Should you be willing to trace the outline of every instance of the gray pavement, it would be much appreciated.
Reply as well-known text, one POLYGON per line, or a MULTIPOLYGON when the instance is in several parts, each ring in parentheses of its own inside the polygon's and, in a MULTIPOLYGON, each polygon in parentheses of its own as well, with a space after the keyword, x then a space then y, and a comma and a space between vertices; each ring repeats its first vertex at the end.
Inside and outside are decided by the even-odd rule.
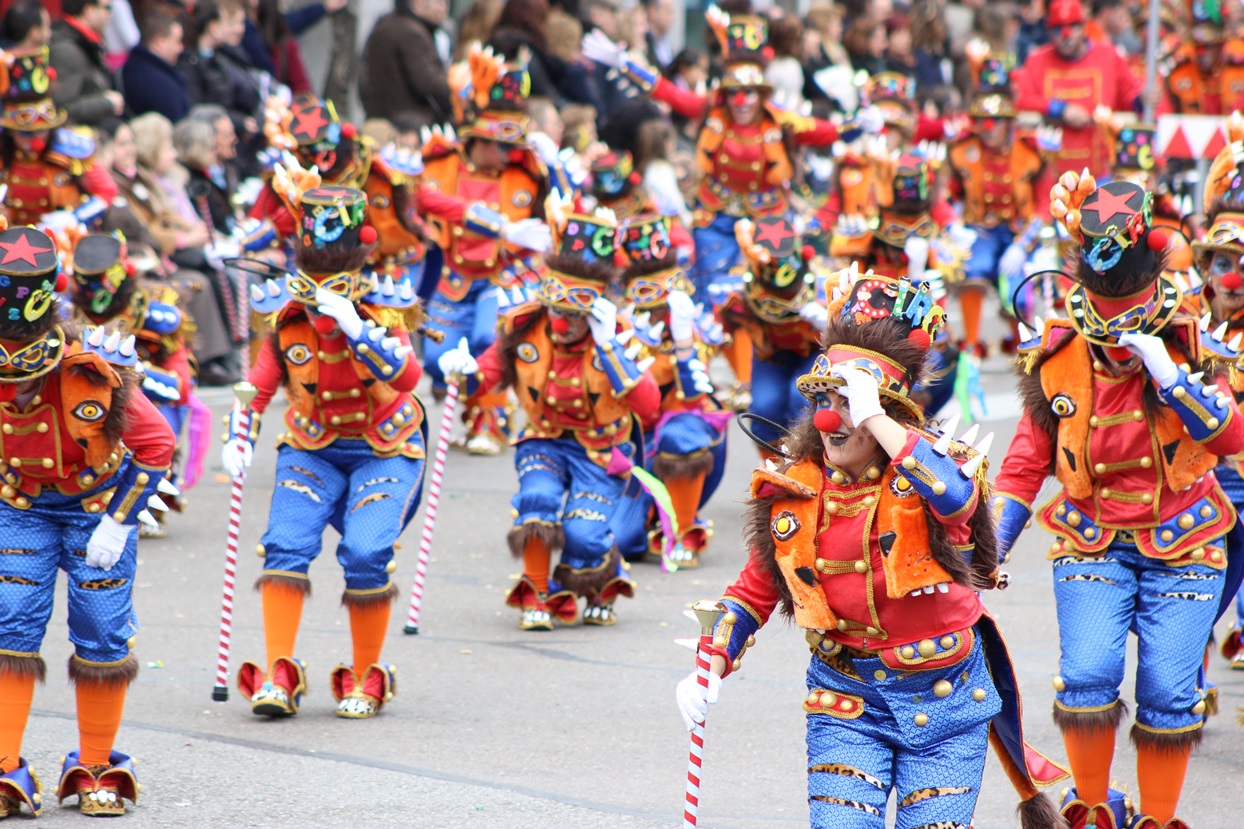
MULTIPOLYGON (((511 460, 451 454, 419 636, 402 636, 406 597, 393 616, 384 658, 399 666, 397 698, 374 720, 358 722, 335 719, 327 674, 350 655, 347 614, 338 604, 342 585, 329 531, 325 555, 312 566, 314 593, 307 603, 296 654, 309 663, 310 692, 297 719, 275 722, 256 719, 234 689, 227 704, 212 702, 229 488, 214 457, 185 514, 172 518, 169 538, 142 541, 136 599, 141 626, 136 652, 143 667, 130 695, 117 748, 137 756, 144 793, 123 824, 128 827, 327 827, 348 825, 509 829, 680 826, 688 742, 673 703, 673 685, 692 668, 693 654, 673 641, 698 632, 682 612, 692 600, 717 597, 741 567, 740 507, 755 454, 736 430, 724 484, 706 511, 717 531, 701 569, 663 576, 655 565, 636 565, 637 597, 621 603, 619 625, 522 634, 502 597, 519 570, 504 544, 515 477, 511 460)), ((807 652, 799 631, 776 620, 761 633, 709 716, 700 825, 722 829, 785 829, 806 824, 802 699, 807 652)), ((1037 529, 1023 536, 1010 565, 1012 588, 986 598, 1009 640, 1025 697, 1029 740, 1055 759, 1064 756, 1049 714, 1059 656, 1046 539, 1037 529)), ((1216 659, 1211 675, 1219 682, 1223 713, 1212 720, 1188 776, 1181 814, 1198 829, 1244 826, 1230 795, 1243 765, 1235 706, 1244 706, 1244 677, 1216 659)), ((262 567, 253 550, 264 528, 271 489, 277 412, 272 412, 258 451, 244 506, 232 667, 263 654, 260 600, 249 588, 262 567)), ((37 693, 24 751, 51 789, 64 751, 76 747, 73 698, 62 668, 69 655, 62 594, 44 648, 50 679, 37 693)), ((1013 431, 1018 403, 1002 360, 987 362, 984 381, 997 464, 1013 431)), ((990 759, 977 815, 976 829, 1014 827, 1015 796, 995 760, 990 759)), ((422 511, 404 536, 396 579, 407 592, 414 569, 422 511)), ((1122 733, 1113 774, 1118 787, 1135 794, 1134 753, 1122 733)), ((41 825, 82 823, 75 807, 49 805, 41 825)), ((204 390, 217 415, 227 407, 226 391, 204 390)), ((1131 701, 1130 670, 1123 695, 1131 701)))

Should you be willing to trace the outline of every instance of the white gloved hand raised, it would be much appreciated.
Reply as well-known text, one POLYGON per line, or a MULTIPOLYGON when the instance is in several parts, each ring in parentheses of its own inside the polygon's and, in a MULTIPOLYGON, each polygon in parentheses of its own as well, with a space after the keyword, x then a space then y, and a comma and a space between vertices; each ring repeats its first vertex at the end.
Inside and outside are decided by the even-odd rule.
POLYGON ((550 136, 542 132, 533 131, 527 135, 528 144, 546 166, 551 166, 559 163, 559 147, 550 136))
POLYGON ((321 288, 315 292, 315 300, 318 306, 317 310, 322 314, 333 319, 345 335, 352 340, 357 340, 363 333, 364 324, 353 302, 346 297, 321 288))
POLYGON ((828 319, 828 311, 826 307, 819 302, 813 301, 807 303, 800 309, 799 316, 822 332, 827 327, 828 319))
POLYGON ((253 457, 253 447, 250 441, 240 438, 233 438, 223 446, 221 458, 222 465, 231 478, 235 478, 242 474, 251 465, 253 457))
POLYGON ((694 302, 684 291, 674 290, 669 293, 668 298, 669 313, 668 324, 671 337, 676 345, 690 345, 693 339, 694 325, 694 320, 696 313, 694 302))
POLYGON ((109 570, 115 565, 125 551, 130 535, 137 528, 132 525, 124 525, 119 523, 108 514, 103 514, 87 543, 85 562, 86 566, 109 570))
POLYGON ((456 375, 463 377, 475 374, 478 369, 478 363, 470 353, 467 338, 463 337, 455 348, 442 353, 438 358, 437 363, 442 375, 446 378, 456 375))
POLYGON ((718 700, 722 679, 714 673, 709 672, 709 682, 707 688, 700 686, 696 672, 693 672, 678 683, 676 690, 676 700, 680 714, 688 731, 693 730, 694 726, 705 721, 709 706, 718 700))
POLYGON ((529 218, 507 223, 502 229, 501 236, 503 240, 518 247, 535 252, 546 252, 552 245, 552 238, 549 228, 543 221, 533 218, 529 218))
POLYGON ((1023 246, 1017 243, 1012 243, 1005 251, 999 261, 998 270, 1002 277, 1012 283, 1017 283, 1023 276, 1023 270, 1028 258, 1028 253, 1023 246))
POLYGON ((1128 348, 1139 356, 1155 381, 1164 389, 1173 386, 1179 377, 1179 369, 1169 353, 1163 340, 1155 335, 1127 332, 1118 337, 1120 345, 1128 348))
POLYGON ((582 55, 593 61, 609 68, 616 69, 620 68, 625 62, 627 49, 625 44, 614 42, 599 29, 594 29, 582 37, 581 50, 582 55))
POLYGON ((884 410, 880 404, 878 383, 873 375, 862 369, 851 367, 839 367, 831 370, 831 376, 842 379, 845 384, 837 390, 848 400, 849 412, 852 422, 857 429, 868 419, 878 415, 884 415, 884 410))
POLYGON ((602 346, 615 342, 617 334, 617 308, 611 301, 599 296, 595 301, 587 319, 591 333, 595 342, 602 346))

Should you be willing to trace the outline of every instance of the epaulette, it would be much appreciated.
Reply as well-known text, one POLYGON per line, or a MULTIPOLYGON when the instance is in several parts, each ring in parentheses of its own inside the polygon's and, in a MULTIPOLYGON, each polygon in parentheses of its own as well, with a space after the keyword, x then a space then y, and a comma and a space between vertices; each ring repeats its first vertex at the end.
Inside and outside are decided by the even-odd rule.
POLYGON ((421 175, 423 171, 423 157, 419 151, 400 150, 394 145, 385 146, 373 159, 371 167, 372 171, 376 172, 395 185, 405 184, 421 175))
POLYGON ((86 328, 82 333, 82 345, 83 351, 94 353, 110 364, 125 367, 133 367, 137 362, 137 354, 135 346, 135 339, 132 335, 124 337, 116 331, 106 336, 103 327, 86 328))
POLYGON ((255 285, 251 285, 251 307, 257 313, 264 316, 278 313, 286 307, 292 300, 287 284, 288 276, 267 280, 262 287, 255 285))
POLYGON ((149 300, 142 324, 143 329, 157 335, 164 336, 173 334, 181 327, 182 315, 179 309, 174 305, 153 299, 149 300))
POLYGON ((1038 316, 1035 321, 1037 331, 1032 331, 1021 323, 1019 327, 1020 341, 1018 348, 1018 362, 1025 374, 1030 374, 1036 362, 1042 354, 1052 351, 1063 344, 1068 334, 1075 335, 1069 319, 1054 318, 1043 321, 1038 316))
POLYGON ((766 498, 784 493, 791 496, 803 499, 816 498, 816 491, 800 482, 766 466, 762 466, 753 471, 750 486, 750 494, 753 499, 766 498))
POLYGON ((59 129, 54 132, 49 151, 75 160, 84 161, 89 159, 93 156, 95 149, 95 141, 91 138, 69 129, 59 129))
POLYGON ((403 309, 415 305, 418 301, 410 277, 403 272, 396 281, 391 274, 374 274, 373 288, 361 301, 374 306, 403 309))
POLYGON ((538 301, 530 301, 512 307, 501 317, 500 326, 502 333, 509 334, 518 328, 534 314, 538 314, 544 312, 544 305, 538 301))

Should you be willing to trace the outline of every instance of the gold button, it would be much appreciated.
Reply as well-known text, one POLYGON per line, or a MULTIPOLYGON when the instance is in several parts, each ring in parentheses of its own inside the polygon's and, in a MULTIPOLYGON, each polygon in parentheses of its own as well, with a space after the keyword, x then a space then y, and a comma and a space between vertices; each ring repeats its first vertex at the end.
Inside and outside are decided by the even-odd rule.
POLYGON ((975 701, 979 702, 983 702, 987 697, 987 692, 982 688, 978 688, 973 691, 972 696, 975 701))
POLYGON ((8 435, 13 433, 13 427, 10 423, 5 423, 0 429, 4 434, 8 435))
POLYGON ((1208 505, 1203 505, 1199 511, 1200 517, 1208 519, 1213 515, 1213 509, 1208 505))
POLYGON ((341 416, 333 415, 330 419, 330 424, 335 426, 341 424, 342 420, 341 416))
POLYGON ((1096 474, 1101 475, 1105 473, 1107 469, 1105 463, 1098 463, 1094 465, 1094 470, 1096 474))
POLYGON ((1141 458, 1140 463, 1141 467, 1147 469, 1152 467, 1153 463, 1153 459, 1147 456, 1141 458))
POLYGON ((874 637, 879 635, 881 631, 875 627, 869 626, 865 629, 865 635, 874 637))
POLYGON ((390 574, 396 571, 397 567, 395 560, 390 560, 385 567, 385 571, 390 574))
POLYGON ((814 564, 816 571, 823 573, 827 573, 829 569, 829 561, 822 558, 816 558, 814 564))
POLYGON ((948 635, 942 637, 939 641, 943 650, 948 650, 955 646, 955 637, 948 635))
POLYGON ((929 717, 923 713, 918 713, 912 718, 915 725, 919 727, 923 727, 927 725, 929 721, 929 717))
POLYGON ((805 701, 806 706, 812 707, 817 706, 819 702, 819 695, 816 693, 810 693, 805 701))
POLYGON ((871 508, 876 502, 876 498, 870 494, 863 499, 863 505, 867 508, 871 508))
POLYGON ((1065 516, 1067 512, 1067 508, 1066 504, 1060 504, 1056 511, 1056 515, 1061 518, 1065 516))
POLYGON ((1173 532, 1169 530, 1164 530, 1159 533, 1159 538, 1162 542, 1167 543, 1173 540, 1173 532))
POLYGON ((87 512, 92 513, 97 513, 101 511, 101 506, 97 503, 89 503, 86 508, 87 512))
POLYGON ((839 619, 836 626, 839 631, 846 631, 849 625, 848 621, 844 619, 839 619))
POLYGON ((1191 554, 1191 559, 1198 562, 1204 560, 1205 556, 1205 552, 1203 548, 1199 548, 1194 550, 1191 554))
POLYGON ((1134 421, 1138 422, 1144 420, 1145 415, 1143 411, 1138 409, 1132 412, 1132 417, 1134 421))
POLYGON ((933 656, 936 652, 937 648, 935 643, 930 639, 924 639, 917 643, 917 650, 921 657, 928 658, 933 656))
POLYGON ((50 458, 42 458, 42 466, 46 469, 51 469, 55 465, 55 461, 50 458))
POLYGON ((948 681, 943 679, 936 682, 933 688, 933 692, 937 697, 942 698, 946 697, 952 692, 953 688, 952 684, 948 681))
POLYGON ((714 647, 719 648, 725 648, 728 643, 726 637, 722 636, 716 636, 713 640, 714 647))
POLYGON ((1092 415, 1089 420, 1089 425, 1094 428, 1097 428, 1099 424, 1099 419, 1096 415, 1092 415))
POLYGON ((821 693, 819 701, 821 707, 828 708, 833 707, 837 701, 837 697, 835 693, 826 691, 828 692, 821 693))
POLYGON ((13 457, 9 459, 9 465, 15 468, 19 468, 22 466, 22 462, 20 458, 13 457))
POLYGON ((130 636, 126 641, 127 648, 131 649, 131 650, 135 647, 136 643, 136 637, 130 636))
POLYGON ((1206 708, 1206 702, 1202 699, 1196 704, 1192 707, 1191 712, 1194 714, 1199 715, 1203 714, 1206 708))
POLYGON ((262 558, 266 556, 266 551, 265 547, 262 543, 256 544, 256 551, 257 556, 262 558))
POLYGON ((1215 417, 1210 417, 1206 423, 1206 427, 1212 430, 1217 429, 1221 422, 1215 417))
POLYGON ((877 681, 884 681, 887 677, 887 673, 883 670, 879 669, 874 672, 874 676, 877 681))
POLYGON ((879 469, 875 467, 869 467, 866 474, 869 479, 874 481, 880 479, 881 473, 879 469))
POLYGON ((1100 497, 1104 499, 1108 499, 1113 495, 1113 491, 1109 488, 1102 488, 1100 491, 1100 497))
POLYGON ((900 651, 902 657, 906 659, 911 659, 915 657, 915 648, 909 645, 901 648, 900 651))
POLYGON ((862 574, 866 572, 868 568, 868 566, 864 561, 860 560, 854 563, 854 568, 856 572, 862 574))
POLYGON ((838 471, 834 471, 831 475, 831 481, 836 485, 841 485, 845 482, 845 478, 843 474, 838 471))
POLYGON ((1097 533, 1096 528, 1090 527, 1084 530, 1083 534, 1086 539, 1091 539, 1095 537, 1097 533))
POLYGON ((902 463, 902 467, 907 470, 911 470, 915 468, 916 464, 916 461, 914 457, 909 455, 903 459, 902 463))
POLYGON ((1189 530, 1195 525, 1195 518, 1190 514, 1186 513, 1179 516, 1177 523, 1178 527, 1183 530, 1189 530))
POLYGON ((1148 493, 1143 493, 1141 497, 1141 502, 1147 505, 1152 504, 1153 500, 1152 494, 1148 493))
POLYGON ((332 393, 328 391, 323 391, 321 396, 324 401, 332 401, 332 393))
POLYGON ((357 388, 350 389, 350 398, 359 398, 361 395, 361 390, 357 388))
POLYGON ((1066 522, 1072 527, 1078 527, 1081 522, 1081 515, 1077 512, 1072 511, 1067 517, 1066 522))
POLYGON ((1056 691, 1061 692, 1065 690, 1065 682, 1061 676, 1055 676, 1052 682, 1053 687, 1056 691))
POLYGON ((946 485, 943 481, 938 481, 933 484, 931 488, 934 494, 938 496, 943 495, 946 491, 946 485))
POLYGON ((832 501, 827 503, 825 507, 826 512, 830 515, 836 515, 839 511, 840 507, 838 503, 832 501))

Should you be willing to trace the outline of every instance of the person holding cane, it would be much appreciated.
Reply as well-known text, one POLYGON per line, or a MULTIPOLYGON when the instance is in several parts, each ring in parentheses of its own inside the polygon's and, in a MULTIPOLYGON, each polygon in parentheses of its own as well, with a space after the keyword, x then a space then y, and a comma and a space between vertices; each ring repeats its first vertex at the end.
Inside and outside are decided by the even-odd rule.
POLYGON ((897 792, 897 827, 970 825, 980 789, 988 740, 1024 801, 1019 810, 1024 829, 1059 826, 1054 805, 1035 788, 1065 777, 1065 772, 1023 745, 1015 678, 1005 644, 976 592, 1002 583, 988 501, 985 458, 991 435, 972 448, 976 430, 955 441, 950 427, 938 435, 925 425, 925 413, 909 396, 945 314, 922 286, 856 271, 834 283, 824 350, 796 386, 815 406, 784 441, 782 463, 768 462, 753 473, 745 530, 751 557, 721 601, 725 611, 714 630, 707 688, 692 674, 677 686, 677 704, 689 729, 700 722, 760 628, 778 608, 804 630, 811 651, 806 698, 810 826, 838 829, 884 827, 889 793, 897 792))

